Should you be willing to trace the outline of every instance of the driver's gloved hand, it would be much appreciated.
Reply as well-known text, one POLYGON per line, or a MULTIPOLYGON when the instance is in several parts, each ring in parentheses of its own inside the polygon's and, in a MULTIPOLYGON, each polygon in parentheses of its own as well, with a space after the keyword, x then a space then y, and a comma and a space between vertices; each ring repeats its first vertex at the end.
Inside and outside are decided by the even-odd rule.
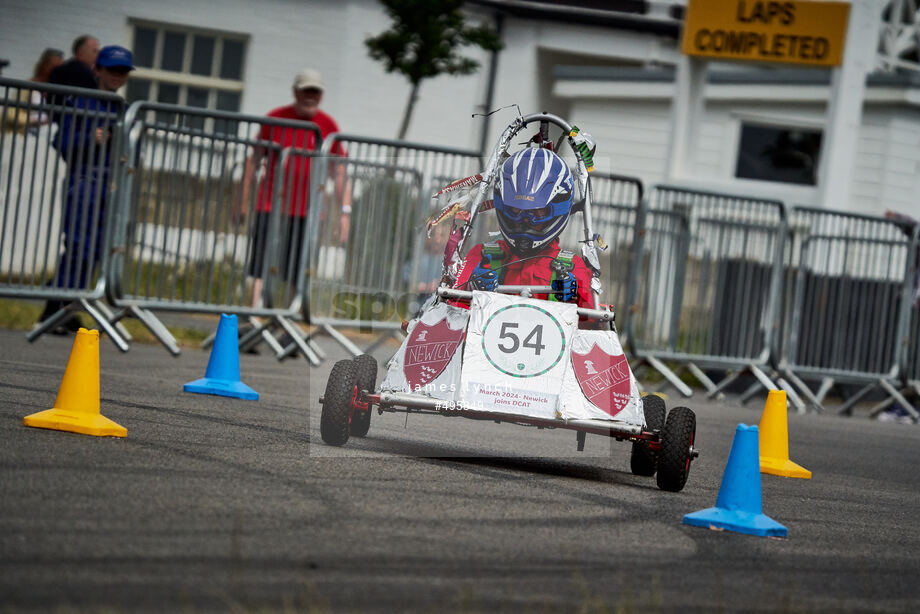
POLYGON ((577 300, 578 292, 578 286, 577 281, 572 273, 568 272, 560 279, 553 280, 551 284, 554 291, 554 295, 557 301, 564 302, 569 302, 577 300))
POLYGON ((483 259, 480 263, 474 270, 471 279, 471 283, 476 289, 484 291, 494 291, 499 284, 496 272, 487 267, 491 265, 492 256, 488 255, 484 255, 483 259))

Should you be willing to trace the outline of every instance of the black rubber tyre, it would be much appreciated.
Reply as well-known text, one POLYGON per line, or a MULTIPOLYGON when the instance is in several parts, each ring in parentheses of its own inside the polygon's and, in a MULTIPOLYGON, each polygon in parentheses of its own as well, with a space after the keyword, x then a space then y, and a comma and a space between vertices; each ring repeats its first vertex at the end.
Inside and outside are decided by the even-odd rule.
MULTIPOLYGON (((630 463, 632 473, 636 475, 650 477, 654 475, 657 469, 658 457, 657 452, 650 449, 649 442, 644 440, 633 442, 630 463)), ((660 432, 663 428, 665 423, 666 409, 665 401, 659 396, 650 394, 643 397, 643 409, 647 430, 660 432)))
MULTIPOLYGON (((377 361, 371 356, 367 354, 362 354, 354 359, 356 375, 356 383, 359 391, 364 390, 370 392, 375 391, 378 368, 377 361)), ((363 437, 367 435, 370 426, 372 413, 371 409, 365 410, 353 409, 350 427, 350 435, 357 437, 363 437)))
POLYGON ((356 371, 354 362, 350 360, 339 360, 333 367, 326 385, 321 416, 321 436, 324 442, 330 445, 340 446, 345 444, 349 437, 349 425, 352 407, 351 402, 356 389, 356 371))
POLYGON ((671 410, 667 418, 662 434, 661 448, 658 459, 657 483, 660 489, 675 492, 682 490, 689 475, 691 461, 693 460, 692 450, 695 439, 696 421, 695 413, 687 407, 679 407, 671 410))

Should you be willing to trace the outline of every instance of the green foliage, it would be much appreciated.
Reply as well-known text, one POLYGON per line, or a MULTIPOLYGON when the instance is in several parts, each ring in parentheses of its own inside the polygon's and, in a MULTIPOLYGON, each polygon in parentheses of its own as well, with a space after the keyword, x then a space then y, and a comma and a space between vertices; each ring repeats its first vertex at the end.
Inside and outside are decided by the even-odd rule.
POLYGON ((459 48, 472 45, 490 51, 496 51, 504 47, 496 32, 489 26, 468 26, 460 9, 464 4, 463 0, 379 0, 393 21, 391 29, 365 40, 370 57, 384 63, 387 73, 399 72, 407 78, 412 87, 399 133, 398 138, 404 138, 416 99, 419 86, 422 81, 442 74, 465 75, 476 72, 480 62, 459 53, 459 48))
POLYGON ((365 40, 371 58, 384 62, 387 72, 399 71, 415 86, 424 79, 444 74, 464 75, 473 73, 480 65, 476 60, 459 55, 457 48, 461 46, 474 45, 490 51, 501 49, 502 44, 494 30, 486 26, 471 27, 467 25, 460 11, 464 0, 379 0, 393 20, 392 29, 365 40))

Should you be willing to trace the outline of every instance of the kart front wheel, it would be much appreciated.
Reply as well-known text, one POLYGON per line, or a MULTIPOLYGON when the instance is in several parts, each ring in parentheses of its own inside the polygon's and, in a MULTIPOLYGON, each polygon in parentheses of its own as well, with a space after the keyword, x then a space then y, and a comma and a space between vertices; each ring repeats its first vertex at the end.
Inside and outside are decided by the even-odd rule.
MULTIPOLYGON (((363 354, 355 358, 353 362, 355 367, 357 388, 359 392, 363 390, 369 392, 375 391, 378 368, 377 361, 371 355, 363 354)), ((357 408, 353 410, 349 429, 350 435, 357 437, 363 437, 367 435, 370 425, 372 412, 370 408, 363 410, 357 408)))
POLYGON ((682 490, 688 477, 691 462, 695 456, 693 445, 695 440, 696 420, 695 413, 687 407, 679 407, 671 410, 661 434, 661 447, 658 457, 657 483, 660 489, 675 492, 682 490))
MULTIPOLYGON (((652 450, 647 439, 633 442, 630 463, 631 470, 634 475, 650 477, 655 474, 658 462, 658 455, 656 451, 652 450)), ((665 424, 666 408, 665 402, 660 396, 650 394, 642 398, 643 411, 647 430, 661 432, 665 424)))
POLYGON ((324 442, 330 445, 340 446, 345 444, 349 437, 349 426, 352 410, 352 403, 356 390, 356 371, 354 362, 350 360, 339 360, 333 367, 326 385, 321 416, 321 436, 324 442))

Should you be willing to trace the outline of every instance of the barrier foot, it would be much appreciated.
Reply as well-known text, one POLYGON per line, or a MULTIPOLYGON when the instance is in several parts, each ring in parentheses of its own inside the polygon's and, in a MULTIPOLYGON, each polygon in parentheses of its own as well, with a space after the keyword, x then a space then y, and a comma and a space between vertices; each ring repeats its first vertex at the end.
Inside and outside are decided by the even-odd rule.
POLYGON ((881 379, 879 383, 882 388, 888 393, 890 397, 896 400, 910 415, 915 423, 920 419, 920 413, 890 382, 885 379, 881 379))
POLYGON ((284 350, 271 333, 272 329, 278 324, 277 316, 271 316, 264 322, 255 316, 251 316, 247 319, 253 328, 247 333, 239 338, 238 345, 240 351, 247 351, 255 347, 264 342, 269 346, 271 351, 276 354, 284 350))
POLYGON ((796 392, 794 387, 782 377, 778 377, 777 382, 780 388, 785 391, 790 402, 798 414, 802 415, 806 413, 806 406, 796 392))
POLYGON ((740 395, 739 400, 743 406, 755 395, 760 391, 762 387, 759 382, 755 382, 746 390, 740 395))
MULTIPOLYGON (((277 354, 283 351, 283 348, 277 339, 273 336, 271 330, 275 327, 269 326, 261 331, 261 341, 267 344, 273 353, 277 354)), ((253 344, 254 346, 259 344, 253 344)))
POLYGON ((838 415, 843 415, 852 416, 853 408, 866 394, 876 387, 877 383, 875 382, 870 382, 842 404, 838 410, 838 415))
POLYGON ((279 317, 278 321, 281 327, 293 340, 291 344, 276 353, 276 358, 281 361, 292 352, 292 347, 300 351, 306 358, 312 366, 319 366, 321 363, 319 356, 315 353, 306 340, 302 331, 292 322, 285 318, 279 317))
POLYGON ((216 331, 211 333, 204 338, 199 346, 203 349, 209 349, 213 344, 214 340, 216 337, 216 331))
POLYGON ((325 324, 321 325, 323 332, 332 337, 337 342, 347 351, 356 357, 364 353, 361 349, 348 339, 344 335, 329 324, 325 324))
POLYGON ((784 369, 784 376, 789 380, 796 390, 806 397, 817 413, 823 413, 825 410, 820 400, 823 396, 819 397, 812 393, 812 392, 804 382, 789 369, 784 369))
POLYGON ((714 398, 720 401, 725 399, 725 395, 721 391, 717 389, 716 384, 694 363, 690 362, 685 365, 688 370, 704 387, 708 392, 707 397, 711 399, 714 398))
POLYGON ((750 364, 746 366, 754 376, 768 391, 776 389, 777 387, 774 383, 757 365, 750 364))
POLYGON ((675 373, 659 360, 653 356, 649 355, 642 358, 657 371, 673 386, 685 397, 690 398, 693 393, 689 386, 679 379, 675 373))
MULTIPOLYGON (((716 385, 715 390, 716 392, 720 392, 739 378, 743 374, 744 370, 740 370, 731 372, 716 385)), ((755 390, 759 390, 761 385, 757 383, 751 386, 755 390)))
POLYGON ((715 386, 714 391, 709 394, 709 398, 713 398, 716 392, 720 392, 736 380, 742 375, 747 372, 753 375, 757 381, 748 388, 742 395, 742 402, 746 402, 750 398, 761 388, 768 390, 776 388, 772 381, 757 365, 750 363, 736 371, 732 372, 722 380, 715 386))
MULTIPOLYGON (((789 401, 795 408, 797 413, 802 414, 806 413, 806 406, 797 393, 792 385, 780 376, 778 372, 772 372, 771 377, 776 379, 777 383, 782 390, 786 391, 789 401)), ((745 391, 740 396, 740 400, 743 405, 750 401, 755 395, 763 389, 763 385, 757 380, 745 391)))
POLYGON ((313 333, 309 333, 305 338, 305 341, 310 347, 313 351, 321 360, 325 360, 327 356, 326 352, 322 348, 313 338, 313 333))
POLYGON ((890 397, 880 403, 874 406, 870 409, 869 414, 871 418, 876 418, 879 414, 883 412, 892 406, 896 402, 896 398, 890 397))
POLYGON ((830 377, 824 377, 822 380, 817 393, 815 395, 820 402, 822 402, 835 383, 834 379, 830 377))
POLYGON ((80 299, 79 303, 83 308, 99 325, 119 350, 126 353, 129 349, 129 344, 119 333, 114 325, 106 318, 105 314, 98 309, 86 299, 80 299))
MULTIPOLYGON (((317 329, 302 335, 305 343, 308 347, 318 359, 321 362, 326 359, 327 355, 325 351, 317 344, 313 337, 317 334, 317 329)), ((292 354, 299 349, 296 345, 292 343, 285 347, 280 357, 278 356, 279 360, 289 357, 292 354)))
POLYGON ((72 301, 44 320, 37 323, 26 335, 26 339, 31 343, 38 339, 42 335, 57 327, 61 323, 75 312, 74 304, 72 301))
POLYGON ((90 302, 104 317, 112 326, 114 326, 123 339, 130 343, 133 339, 133 337, 121 321, 124 316, 124 310, 119 310, 118 314, 112 311, 106 303, 102 300, 97 299, 90 302))
POLYGON ((406 336, 401 330, 389 330, 381 333, 375 341, 365 349, 364 353, 370 354, 388 340, 394 337, 398 338, 406 336))
POLYGON ((238 350, 244 352, 253 348, 259 343, 258 339, 264 331, 266 326, 259 318, 253 316, 247 317, 247 322, 252 326, 251 330, 238 337, 238 350))
POLYGON ((181 353, 175 338, 163 323, 149 310, 131 306, 129 308, 131 315, 139 320, 151 333, 173 356, 177 356, 181 353))

